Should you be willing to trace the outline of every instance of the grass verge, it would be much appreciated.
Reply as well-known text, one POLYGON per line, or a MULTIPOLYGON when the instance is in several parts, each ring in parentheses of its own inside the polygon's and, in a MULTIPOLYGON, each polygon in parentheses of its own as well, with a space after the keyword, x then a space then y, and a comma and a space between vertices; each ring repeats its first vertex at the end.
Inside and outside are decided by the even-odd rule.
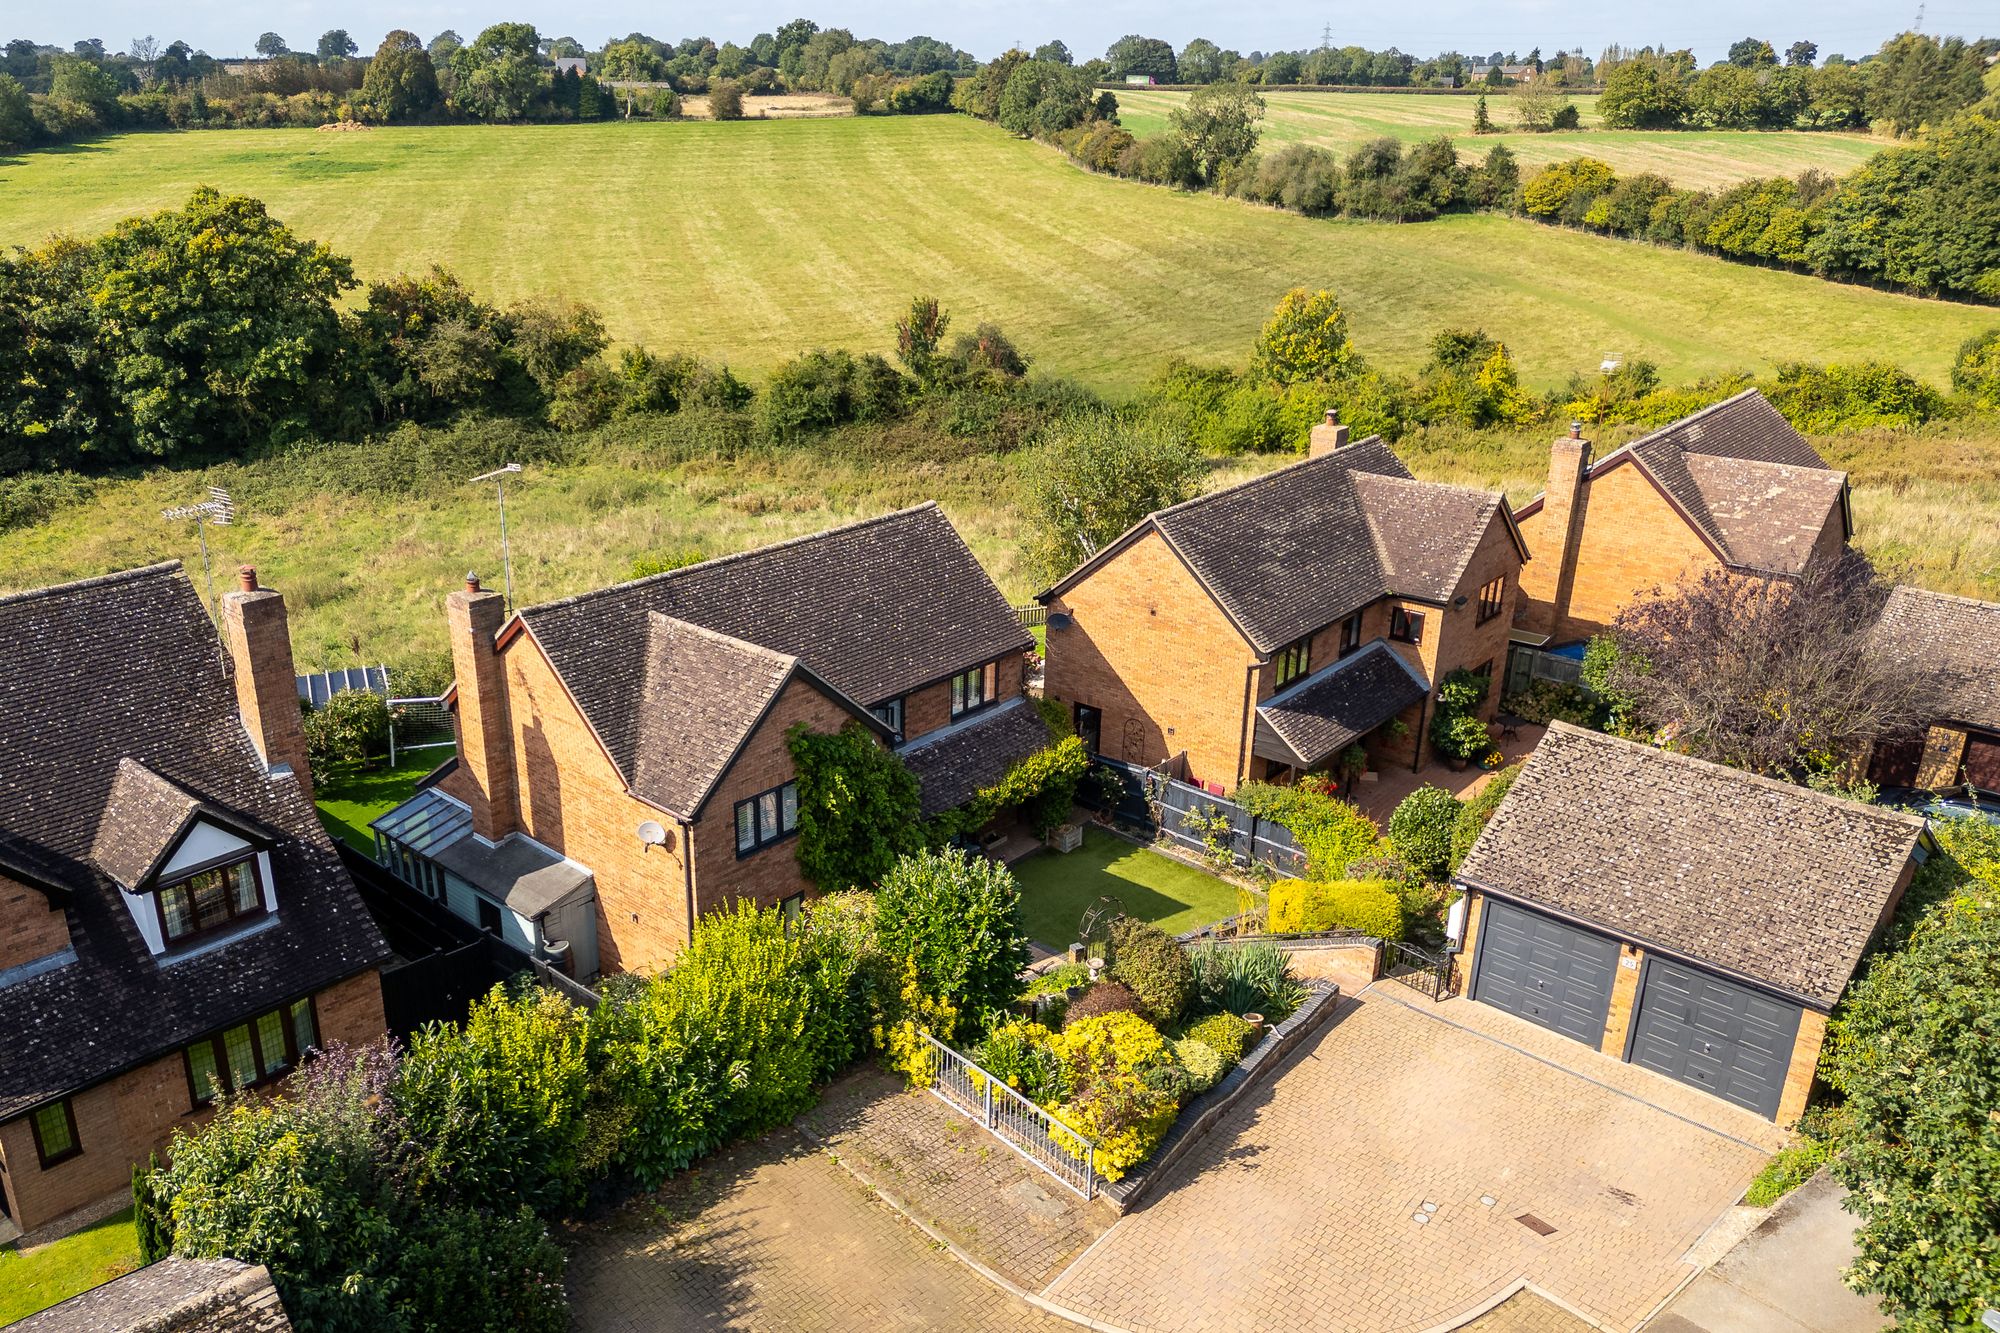
POLYGON ((1237 911, 1238 891, 1234 885, 1154 851, 1134 845, 1101 829, 1089 828, 1082 848, 1068 854, 1040 853, 1012 867, 1022 894, 1024 923, 1030 938, 1058 950, 1075 941, 1081 916, 1102 896, 1115 897, 1125 912, 1175 935, 1228 917, 1237 911))

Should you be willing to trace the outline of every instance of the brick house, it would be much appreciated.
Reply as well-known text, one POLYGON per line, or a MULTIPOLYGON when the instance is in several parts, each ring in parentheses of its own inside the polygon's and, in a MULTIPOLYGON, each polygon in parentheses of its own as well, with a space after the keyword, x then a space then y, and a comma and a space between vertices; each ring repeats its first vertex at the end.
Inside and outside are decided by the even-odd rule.
MULTIPOLYGON (((1852 534, 1847 475, 1829 468, 1808 442, 1755 390, 1747 391, 1638 439, 1595 461, 1578 425, 1552 446, 1547 489, 1513 514, 1533 561, 1523 572, 1515 623, 1517 641, 1531 647, 1572 643, 1602 632, 1635 598, 1716 566, 1759 576, 1798 574, 1813 558, 1840 552, 1852 534)), ((1524 683, 1510 674, 1510 689, 1524 683)))
POLYGON ((1787 1126, 1804 1110, 1830 1013, 1907 889, 1927 838, 1923 819, 1553 722, 1454 878, 1466 895, 1452 922, 1464 982, 1471 997, 1619 1058, 1705 1090, 1787 1126))
MULTIPOLYGON (((1420 763, 1429 755, 1428 702, 1445 674, 1462 667, 1494 677, 1503 662, 1526 549, 1500 494, 1416 481, 1378 436, 1352 444, 1331 415, 1315 429, 1309 458, 1263 476, 1151 514, 1041 595, 1049 610, 1045 694, 1070 705, 1080 733, 1102 755, 1147 766, 1184 754, 1188 779, 1222 792, 1250 779, 1281 778, 1334 765, 1346 747, 1362 743, 1375 763, 1420 763)), ((1493 716, 1499 691, 1490 688, 1481 715, 1493 716)))
POLYGON ((337 1040, 365 1044, 386 1030, 377 969, 389 954, 313 808, 283 599, 244 570, 241 588, 222 599, 222 639, 181 567, 175 562, 0 598, 0 1215, 28 1231, 129 1186, 130 1168, 203 1116, 219 1092, 261 1086, 291 1070, 306 1049, 337 1040))
POLYGON ((472 581, 448 599, 459 754, 428 790, 375 823, 392 870, 482 924, 546 954, 560 940, 578 973, 653 970, 668 964, 701 914, 739 898, 790 907, 812 889, 795 860, 798 792, 785 733, 796 724, 827 733, 857 722, 898 751, 919 781, 926 814, 958 805, 1050 740, 1039 711, 1024 693, 1023 658, 1034 642, 940 509, 930 504, 506 615, 501 597, 472 581), (564 937, 530 915, 559 895, 591 903, 587 967, 580 922, 564 937))
POLYGON ((1890 743, 1877 746, 1867 770, 1870 780, 1885 788, 1939 790, 1964 785, 1991 795, 2000 795, 2000 605, 1900 585, 1893 590, 1874 629, 1893 649, 1929 666, 1936 674, 1943 710, 1923 738, 1904 744, 1890 743))

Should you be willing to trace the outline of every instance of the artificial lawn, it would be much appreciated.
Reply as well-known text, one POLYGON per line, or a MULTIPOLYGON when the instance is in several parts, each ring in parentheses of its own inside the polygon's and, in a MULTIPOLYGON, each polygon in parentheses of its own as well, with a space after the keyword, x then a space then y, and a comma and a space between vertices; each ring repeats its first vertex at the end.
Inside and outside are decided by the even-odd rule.
MULTIPOLYGON (((1171 355, 1240 365, 1279 294, 1297 284, 1339 292, 1357 345, 1373 363, 1415 370, 1440 327, 1481 326, 1506 341, 1528 385, 1553 386, 1613 355, 1654 360, 1667 383, 1798 359, 1825 361, 1883 356, 1942 383, 1958 343, 1993 323, 1992 310, 1934 302, 1488 214, 1403 225, 1312 218, 1090 174, 1049 148, 961 115, 765 121, 386 128, 339 136, 282 129, 118 135, 68 149, 0 157, 0 244, 35 244, 59 229, 93 234, 136 211, 180 204, 198 182, 257 196, 294 229, 351 257, 362 281, 446 263, 481 294, 505 300, 558 293, 598 305, 614 338, 724 358, 754 378, 813 345, 891 351, 894 322, 915 294, 936 294, 953 314, 954 332, 995 320, 1042 371, 1122 392, 1144 384, 1171 355), (588 189, 578 189, 577 163, 588 163, 588 189)), ((1771 134, 1772 169, 1796 174, 1822 136, 1771 134)), ((1582 151, 1584 137, 1551 135, 1552 152, 1582 151)), ((1706 135, 1672 135, 1699 160, 1706 135)), ((1321 111, 1351 104, 1326 96, 1321 111)))
POLYGON ((1125 913, 1152 923, 1173 935, 1232 916, 1238 909, 1237 887, 1178 861, 1095 828, 1089 828, 1082 847, 1071 853, 1042 852, 1014 865, 1013 871, 1021 891, 1024 923, 1030 938, 1058 951, 1075 941, 1082 916, 1101 896, 1115 897, 1125 913))
POLYGON ((322 821, 333 835, 368 855, 374 854, 374 838, 368 824, 413 795, 419 780, 453 757, 449 747, 405 752, 395 766, 369 770, 342 767, 316 777, 315 794, 322 821))
POLYGON ((0 1249, 0 1325, 11 1323, 140 1267, 133 1209, 128 1209, 24 1256, 14 1249, 0 1249))

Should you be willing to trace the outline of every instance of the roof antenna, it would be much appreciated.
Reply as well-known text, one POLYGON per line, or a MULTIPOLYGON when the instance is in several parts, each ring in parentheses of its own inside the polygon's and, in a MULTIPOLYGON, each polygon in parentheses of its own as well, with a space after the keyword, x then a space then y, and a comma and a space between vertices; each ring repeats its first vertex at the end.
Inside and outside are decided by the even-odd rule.
POLYGON ((224 488, 209 487, 207 500, 162 511, 162 518, 168 521, 178 521, 193 518, 196 522, 206 585, 212 618, 219 616, 216 594, 213 583, 210 554, 206 539, 206 527, 211 523, 219 527, 231 526, 235 515, 235 506, 232 498, 224 488))
POLYGON ((491 480, 495 482, 498 508, 500 537, 503 556, 503 573, 505 589, 504 608, 510 615, 515 606, 512 594, 511 561, 505 511, 505 482, 508 476, 522 473, 522 465, 518 463, 509 463, 496 470, 471 479, 471 485, 491 480))

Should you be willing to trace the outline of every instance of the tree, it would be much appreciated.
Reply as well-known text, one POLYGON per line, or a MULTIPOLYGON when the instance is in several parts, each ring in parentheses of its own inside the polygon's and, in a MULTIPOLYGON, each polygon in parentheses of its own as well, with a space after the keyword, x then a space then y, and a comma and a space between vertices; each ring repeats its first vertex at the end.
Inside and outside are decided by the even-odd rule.
POLYGON ((1947 292, 2000 300, 2000 192, 1991 183, 2000 177, 2000 124, 1979 116, 1961 117, 1911 145, 1880 151, 1844 179, 1840 187, 1818 210, 1820 227, 1808 244, 1810 263, 1818 271, 1856 275, 1925 293, 1947 292))
POLYGON ((439 104, 440 94, 436 73, 430 56, 414 33, 398 29, 386 35, 368 66, 361 89, 362 98, 374 115, 386 121, 401 121, 427 114, 439 104))
POLYGON ((1205 469, 1201 454, 1180 423, 1157 415, 1133 420, 1105 412, 1077 412, 1055 422, 1046 430, 1024 473, 1029 479, 1028 512, 1032 558, 1040 572, 1053 581, 1095 553, 1149 513, 1194 497, 1205 469))
POLYGON ((1252 372, 1260 379, 1281 385, 1333 380, 1359 368, 1359 359, 1349 338, 1345 313, 1333 292, 1293 288, 1284 295, 1261 330, 1253 358, 1252 372))
POLYGON ((729 79, 717 79, 711 84, 708 94, 708 102, 711 118, 718 121, 731 121, 744 119, 743 98, 741 84, 729 79))
POLYGON ((356 54, 359 48, 345 29, 332 29, 322 34, 317 43, 317 54, 322 61, 334 61, 343 60, 356 54))
POLYGON ((1884 44, 1878 57, 1869 66, 1868 114, 1871 120, 1887 121, 1897 135, 1909 136, 1926 124, 1934 124, 1979 100, 1983 91, 1984 62, 1977 50, 1956 37, 1941 42, 1927 35, 1906 32, 1884 44))
POLYGON ((1636 58, 1619 64, 1608 78, 1598 103, 1599 116, 1606 127, 1625 129, 1675 128, 1683 123, 1689 112, 1688 98, 1680 79, 1656 60, 1636 58))
POLYGON ((1178 67, 1173 48, 1163 40, 1130 34, 1113 43, 1106 53, 1113 79, 1121 79, 1128 75, 1149 75, 1162 84, 1178 82, 1178 67))
POLYGON ((278 33, 267 31, 260 35, 254 44, 254 48, 258 54, 267 58, 274 58, 288 53, 289 49, 284 39, 278 33))
POLYGON ((1954 390, 1967 396, 1980 408, 1987 411, 2000 410, 2000 326, 1966 340, 1959 348, 1951 372, 1951 380, 1954 390))
POLYGON ((549 82, 539 60, 538 37, 534 26, 523 23, 500 23, 483 30, 471 43, 452 53, 450 59, 455 78, 454 101, 462 112, 479 119, 504 122, 522 119, 548 94, 549 82))
POLYGON ((1020 994, 1020 973, 1029 961, 1028 941, 1022 925, 1019 890, 1010 872, 1000 864, 956 847, 905 856, 891 868, 876 887, 876 934, 881 951, 892 960, 914 962, 924 994, 947 998, 963 1013, 975 1017, 987 1011, 1004 1009, 1020 994))
POLYGON ((1486 95, 1480 94, 1476 101, 1472 132, 1476 135, 1482 135, 1494 132, 1494 127, 1489 113, 1486 95))
POLYGON ((1613 692, 1631 696, 1637 716, 1666 733, 1676 748, 1705 759, 1792 782, 1838 773, 1850 759, 1873 745, 1918 736, 1938 712, 1937 683, 1924 665, 1891 647, 1873 633, 1888 587, 1857 552, 1813 561, 1796 579, 1741 576, 1717 566, 1622 611, 1611 632, 1619 653, 1605 673, 1613 692))
POLYGON ((156 57, 160 48, 157 39, 150 35, 143 37, 134 37, 129 44, 129 53, 134 61, 142 67, 149 66, 156 57))
POLYGON ((1211 83, 1223 77, 1222 52, 1215 43, 1205 38, 1195 38, 1189 42, 1179 55, 1177 63, 1180 82, 1202 84, 1211 83))
POLYGON ((1728 50, 1727 63, 1738 68, 1752 70, 1769 68, 1778 65, 1778 58, 1771 44, 1766 40, 1755 38, 1744 38, 1732 43, 1728 50))
POLYGON ((1568 103, 1568 97, 1554 80, 1546 75, 1536 75, 1526 79, 1513 89, 1510 95, 1517 127, 1526 132, 1542 132, 1552 129, 1557 110, 1568 103))
POLYGON ((1258 139, 1257 123, 1262 117, 1266 106, 1262 98, 1246 85, 1232 84, 1200 87, 1169 114, 1169 123, 1174 134, 1193 159, 1202 180, 1214 187, 1223 168, 1240 162, 1254 152, 1258 139))
POLYGON ((1752 70, 1733 64, 1719 64, 1701 72, 1689 93, 1692 115, 1702 124, 1721 129, 1750 129, 1772 124, 1775 110, 1764 78, 1752 70))
POLYGON ((1033 54, 1033 59, 1068 66, 1074 63, 1071 51, 1061 40, 1055 40, 1037 47, 1033 54))
POLYGON ((934 383, 938 356, 951 319, 935 297, 913 298, 909 314, 896 323, 897 357, 921 385, 934 383))
POLYGON ((1817 44, 1809 40, 1798 40, 1789 46, 1786 53, 1785 62, 1788 67, 1809 68, 1814 65, 1818 49, 1817 44))
POLYGON ((1048 138, 1086 122, 1093 113, 1093 89, 1087 77, 1073 67, 1028 59, 1014 65, 1002 89, 995 115, 1000 126, 1024 137, 1048 138))
POLYGON ((28 95, 19 82, 11 75, 0 72, 0 146, 23 146, 30 142, 35 133, 35 124, 28 95))
POLYGON ((117 114, 117 84, 102 66, 78 56, 63 54, 55 57, 51 64, 50 98, 54 101, 85 110, 98 119, 107 121, 117 114))
POLYGON ((655 82, 665 78, 665 63, 654 43, 636 39, 608 43, 597 60, 597 70, 606 79, 655 82))

